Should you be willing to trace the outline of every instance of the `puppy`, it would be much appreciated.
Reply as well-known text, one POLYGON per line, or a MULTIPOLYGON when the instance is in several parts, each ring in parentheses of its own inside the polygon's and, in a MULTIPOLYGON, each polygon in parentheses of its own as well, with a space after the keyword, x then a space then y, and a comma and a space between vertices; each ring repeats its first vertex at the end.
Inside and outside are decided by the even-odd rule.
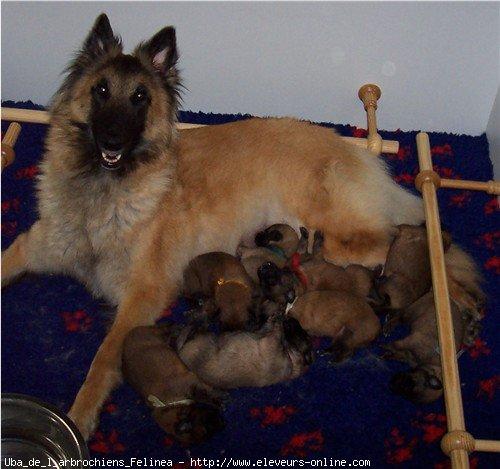
POLYGON ((267 262, 273 262, 281 268, 285 266, 288 260, 299 248, 300 241, 299 237, 294 229, 288 225, 284 224, 275 224, 264 230, 257 233, 254 240, 257 247, 252 248, 241 245, 238 248, 237 253, 247 272, 255 283, 259 283, 258 272, 258 268, 263 264, 267 262))
MULTIPOLYGON (((377 289, 379 296, 385 299, 384 305, 391 309, 398 309, 407 307, 428 292, 431 287, 431 272, 426 227, 422 226, 400 225, 398 229, 398 233, 392 243, 387 256, 383 274, 377 281, 377 289)), ((445 253, 451 245, 451 238, 447 233, 443 233, 443 246, 445 253)))
POLYGON ((248 325, 252 312, 254 304, 257 300, 259 294, 255 290, 255 286, 241 263, 235 257, 223 252, 212 252, 195 257, 184 271, 184 281, 183 294, 189 298, 202 299, 202 311, 210 317, 214 317, 218 311, 218 318, 223 329, 229 330, 242 329, 248 325))
POLYGON ((122 359, 122 365, 125 380, 141 395, 152 410, 152 416, 159 426, 172 435, 183 445, 199 444, 209 439, 217 432, 224 428, 221 406, 216 393, 211 387, 205 384, 185 366, 174 351, 169 346, 167 342, 169 327, 144 326, 133 329, 125 338, 122 359))
POLYGON ((345 292, 368 300, 372 303, 377 303, 377 298, 374 294, 374 281, 376 273, 362 266, 352 265, 343 268, 317 258, 313 258, 300 265, 295 265, 281 269, 275 264, 271 262, 263 264, 258 271, 260 283, 264 297, 279 304, 291 303, 295 298, 299 297, 307 292, 328 290, 345 292))
MULTIPOLYGON (((388 351, 384 354, 384 358, 402 361, 407 363, 412 367, 410 371, 395 374, 390 383, 390 390, 416 403, 427 403, 432 402, 440 398, 443 392, 441 362, 439 352, 438 335, 433 293, 429 292, 405 310, 392 313, 389 321, 384 327, 386 334, 398 323, 410 324, 411 330, 409 336, 383 347, 388 351)), ((456 347, 460 348, 461 344, 472 344, 479 331, 479 325, 477 315, 468 310, 460 310, 455 302, 451 300, 451 310, 453 321, 456 347)))
POLYGON ((282 320, 277 319, 270 321, 258 332, 228 332, 218 335, 208 332, 196 334, 185 341, 178 341, 177 350, 179 356, 189 369, 205 382, 220 389, 229 389, 243 387, 261 387, 270 385, 295 378, 304 373, 312 362, 313 358, 311 342, 309 338, 294 318, 282 320))
POLYGON ((379 335, 381 329, 379 320, 373 310, 363 298, 346 291, 339 290, 337 291, 310 291, 299 297, 288 312, 289 316, 297 319, 303 329, 309 334, 315 336, 326 336, 333 339, 333 344, 329 351, 335 354, 335 361, 341 361, 351 356, 356 350, 369 344, 379 335))

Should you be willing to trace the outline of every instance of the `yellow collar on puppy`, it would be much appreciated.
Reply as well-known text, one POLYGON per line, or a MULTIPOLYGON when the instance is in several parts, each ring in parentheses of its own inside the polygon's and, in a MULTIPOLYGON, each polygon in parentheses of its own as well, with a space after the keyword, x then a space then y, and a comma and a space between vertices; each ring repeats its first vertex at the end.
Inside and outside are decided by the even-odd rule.
POLYGON ((239 285, 245 288, 248 288, 248 285, 238 280, 231 279, 227 280, 221 277, 217 281, 217 287, 220 287, 226 284, 230 284, 231 283, 239 285))

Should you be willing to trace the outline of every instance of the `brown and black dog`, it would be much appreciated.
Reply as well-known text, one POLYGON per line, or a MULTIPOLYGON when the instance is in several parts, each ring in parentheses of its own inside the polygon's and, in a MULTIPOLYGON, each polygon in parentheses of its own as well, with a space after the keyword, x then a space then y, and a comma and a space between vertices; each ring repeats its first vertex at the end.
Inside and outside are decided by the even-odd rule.
MULTIPOLYGON (((124 337, 135 326, 151 324, 180 292, 184 268, 197 255, 218 250, 234 254, 241 241, 275 222, 324 232, 324 257, 340 265, 357 264, 372 266, 383 264, 397 225, 423 222, 422 201, 393 182, 382 160, 342 139, 330 129, 288 118, 250 119, 228 124, 177 131, 175 125, 179 92, 178 59, 174 27, 166 27, 137 47, 132 54, 125 54, 105 15, 100 15, 83 44, 50 106, 50 121, 38 185, 39 220, 4 252, 2 264, 3 286, 24 272, 65 273, 79 279, 97 296, 118 307, 115 321, 100 347, 69 414, 86 438, 94 431, 102 404, 121 378, 121 355, 124 337)), ((448 262, 450 273, 469 285, 476 282, 475 270, 461 268, 474 263, 458 249, 448 262)))

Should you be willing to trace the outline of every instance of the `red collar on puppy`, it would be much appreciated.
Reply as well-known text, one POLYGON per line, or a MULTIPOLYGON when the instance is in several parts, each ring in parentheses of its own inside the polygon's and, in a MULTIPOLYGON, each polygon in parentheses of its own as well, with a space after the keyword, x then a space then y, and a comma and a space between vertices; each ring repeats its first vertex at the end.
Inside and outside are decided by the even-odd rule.
POLYGON ((290 266, 292 271, 297 277, 305 289, 307 289, 308 283, 307 277, 301 269, 300 266, 300 254, 298 253, 294 253, 291 258, 291 261, 290 266))

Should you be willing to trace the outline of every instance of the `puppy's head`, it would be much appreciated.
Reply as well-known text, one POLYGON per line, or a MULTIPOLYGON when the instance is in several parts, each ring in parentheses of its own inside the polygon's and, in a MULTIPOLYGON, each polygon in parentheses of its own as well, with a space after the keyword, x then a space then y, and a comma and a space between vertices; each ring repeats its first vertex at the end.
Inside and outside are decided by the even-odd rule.
POLYGON ((285 224, 276 224, 256 234, 255 239, 255 244, 260 247, 265 247, 270 248, 275 247, 281 249, 287 258, 291 257, 297 250, 299 245, 299 237, 293 228, 285 224))
POLYGON ((392 378, 389 386, 391 391, 417 404, 423 404, 432 402, 440 398, 443 393, 443 386, 440 376, 437 371, 430 368, 418 367, 406 372, 400 372, 395 374, 392 378))
POLYGON ((280 269, 272 262, 266 262, 259 267, 258 274, 260 284, 264 297, 282 306, 288 303, 293 303, 297 295, 298 281, 294 273, 289 268, 280 269))
POLYGON ((214 434, 224 429, 225 425, 223 419, 221 407, 216 403, 200 401, 196 401, 191 405, 169 408, 158 408, 153 411, 153 417, 160 427, 173 436, 182 446, 188 446, 200 444, 212 438, 214 434))

